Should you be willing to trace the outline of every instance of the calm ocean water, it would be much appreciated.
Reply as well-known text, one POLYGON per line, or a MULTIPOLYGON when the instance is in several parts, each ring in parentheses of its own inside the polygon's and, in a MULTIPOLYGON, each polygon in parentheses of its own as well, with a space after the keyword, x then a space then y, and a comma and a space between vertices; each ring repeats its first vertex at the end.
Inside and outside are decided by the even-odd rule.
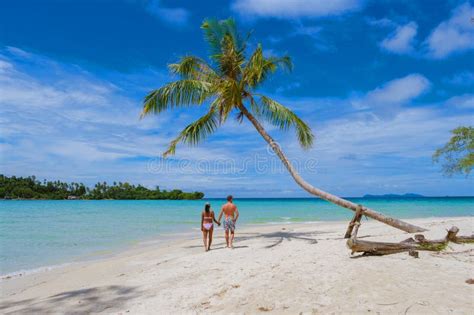
MULTIPOLYGON (((200 213, 206 201, 161 201, 0 201, 0 274, 6 274, 22 270, 28 270, 45 266, 92 258, 144 241, 169 236, 174 233, 189 232, 199 233, 200 213)), ((336 220, 349 220, 353 212, 335 206, 318 199, 242 199, 235 201, 241 214, 239 225, 252 224, 336 220)), ((474 197, 460 197, 458 198, 421 198, 373 199, 351 198, 354 202, 363 204, 386 214, 400 218, 460 216, 474 216, 474 197)), ((217 213, 224 200, 208 199, 217 213)))

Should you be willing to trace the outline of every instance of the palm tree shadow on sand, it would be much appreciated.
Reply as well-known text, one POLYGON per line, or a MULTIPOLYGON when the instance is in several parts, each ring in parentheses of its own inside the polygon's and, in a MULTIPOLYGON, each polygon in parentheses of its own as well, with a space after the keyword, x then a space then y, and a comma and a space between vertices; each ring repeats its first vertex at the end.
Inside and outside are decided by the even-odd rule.
POLYGON ((269 239, 273 241, 270 245, 265 246, 264 248, 272 248, 282 244, 284 240, 290 241, 295 240, 305 241, 311 244, 317 244, 318 242, 314 236, 325 233, 327 232, 302 232, 280 231, 275 232, 267 233, 243 233, 243 236, 236 237, 236 241, 244 241, 254 239, 264 238, 265 239, 269 239))
MULTIPOLYGON (((275 247, 279 245, 285 240, 290 241, 294 240, 305 241, 311 244, 317 244, 318 240, 314 237, 317 235, 324 234, 330 232, 301 232, 281 231, 276 232, 266 233, 241 233, 237 236, 235 238, 234 242, 238 243, 256 239, 269 239, 272 243, 263 248, 271 248, 275 247)), ((211 250, 226 249, 219 242, 218 245, 211 250)), ((235 245, 233 249, 244 248, 248 248, 248 245, 235 245)), ((195 248, 202 247, 202 245, 194 245, 190 246, 186 246, 185 248, 195 248)))
POLYGON ((135 287, 127 286, 111 285, 109 286, 96 287, 78 290, 68 291, 53 295, 46 298, 30 299, 15 301, 4 301, 0 303, 0 313, 5 314, 15 313, 26 314, 66 313, 69 314, 86 314, 104 312, 111 312, 118 309, 128 301, 143 295, 143 293, 135 287))

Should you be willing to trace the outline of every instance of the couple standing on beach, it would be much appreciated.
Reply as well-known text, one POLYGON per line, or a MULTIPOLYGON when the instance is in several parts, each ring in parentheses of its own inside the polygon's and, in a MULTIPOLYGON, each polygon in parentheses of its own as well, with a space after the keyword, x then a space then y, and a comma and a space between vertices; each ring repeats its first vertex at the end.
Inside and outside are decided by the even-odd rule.
POLYGON ((210 203, 206 203, 204 211, 202 212, 201 221, 201 230, 203 233, 203 239, 204 243, 205 251, 209 251, 211 249, 213 230, 213 221, 220 226, 222 216, 225 215, 224 222, 224 226, 226 243, 228 248, 233 248, 234 233, 235 229, 235 225, 239 216, 239 213, 236 206, 233 203, 233 198, 230 194, 227 198, 227 202, 222 207, 221 211, 217 220, 215 218, 214 211, 212 211, 210 203))

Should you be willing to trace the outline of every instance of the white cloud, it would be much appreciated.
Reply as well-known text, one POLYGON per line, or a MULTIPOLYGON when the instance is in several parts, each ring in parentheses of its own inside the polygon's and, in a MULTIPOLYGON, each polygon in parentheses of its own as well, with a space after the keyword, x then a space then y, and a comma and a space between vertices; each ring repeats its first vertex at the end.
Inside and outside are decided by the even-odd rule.
POLYGON ((472 71, 463 71, 458 73, 457 73, 450 77, 444 79, 444 82, 455 85, 463 86, 467 86, 474 85, 474 72, 472 71))
POLYGON ((132 156, 127 154, 122 153, 112 152, 109 150, 105 150, 98 147, 91 143, 71 140, 65 140, 63 141, 59 141, 49 148, 49 152, 60 156, 64 158, 72 159, 76 159, 80 156, 81 161, 87 161, 85 162, 101 160, 100 161, 114 160, 119 158, 128 157, 132 156))
POLYGON ((293 34, 296 35, 304 35, 309 36, 315 38, 319 38, 322 30, 322 27, 318 26, 304 26, 302 23, 298 23, 293 34))
MULTIPOLYGON (((461 108, 470 109, 474 109, 474 94, 465 94, 463 95, 455 96, 447 100, 446 103, 447 106, 455 106, 461 108)), ((473 119, 474 121, 474 117, 473 115, 473 119)))
POLYGON ((190 14, 186 9, 180 8, 166 8, 162 7, 158 0, 151 0, 148 4, 146 8, 147 12, 170 24, 180 26, 185 25, 188 21, 190 14))
POLYGON ((407 102, 420 95, 428 89, 429 85, 429 81, 423 76, 419 74, 411 74, 401 78, 395 79, 368 93, 365 99, 370 103, 376 104, 380 102, 391 104, 399 104, 407 102))
POLYGON ((414 22, 410 22, 402 26, 398 26, 395 31, 381 42, 380 45, 383 49, 393 53, 400 54, 405 54, 413 52, 414 49, 413 46, 417 32, 418 25, 414 22))
POLYGON ((11 71, 13 69, 13 65, 10 63, 4 60, 1 60, 0 58, 0 74, 6 73, 7 71, 11 71))
POLYGON ((289 37, 301 35, 303 36, 307 36, 311 38, 314 46, 317 50, 326 52, 335 50, 335 47, 331 46, 331 44, 321 35, 323 28, 318 26, 305 26, 300 22, 296 23, 294 32, 290 33, 289 37))
MULTIPOLYGON (((5 106, 14 107, 32 108, 34 107, 48 109, 56 108, 67 104, 71 107, 88 105, 101 106, 110 105, 109 97, 114 91, 115 87, 105 82, 99 82, 88 77, 84 74, 71 76, 66 76, 53 82, 45 82, 29 75, 21 70, 16 68, 14 64, 10 61, 0 59, 0 104, 5 106)), ((33 55, 9 46, 8 51, 24 59, 34 58, 33 55)), ((53 68, 59 66, 51 61, 41 65, 43 61, 41 57, 32 62, 38 62, 43 71, 48 68, 53 68)))
POLYGON ((14 55, 15 55, 19 57, 27 59, 31 57, 33 55, 19 48, 10 46, 7 46, 6 49, 8 51, 14 55))
POLYGON ((281 86, 276 89, 276 93, 280 94, 291 90, 298 89, 301 85, 301 83, 299 82, 292 82, 288 84, 287 85, 281 86))
MULTIPOLYGON (((279 37, 269 37, 268 40, 274 44, 286 39, 291 38, 298 36, 303 36, 311 38, 312 42, 314 46, 318 51, 322 51, 326 52, 335 50, 335 48, 329 43, 327 39, 323 37, 322 32, 323 28, 319 26, 311 25, 304 25, 301 21, 297 21, 293 23, 294 27, 294 30, 284 35, 280 35, 279 37)), ((283 54, 278 54, 272 49, 266 49, 265 51, 269 53, 268 55, 277 55, 281 56, 283 54)))
POLYGON ((362 97, 357 97, 350 102, 358 109, 371 109, 379 115, 392 114, 401 106, 406 104, 418 97, 430 89, 430 83, 427 78, 420 74, 411 74, 404 77, 392 80, 373 90, 368 92, 362 97))
POLYGON ((474 26, 472 20, 474 16, 474 7, 472 7, 468 1, 453 10, 451 17, 447 20, 439 24, 431 33, 425 42, 428 48, 428 55, 435 59, 440 59, 445 58, 452 54, 474 49, 474 26))
POLYGON ((356 0, 334 0, 330 1, 318 0, 235 0, 232 5, 232 9, 243 16, 249 15, 253 16, 264 17, 293 18, 300 17, 316 17, 338 15, 359 9, 362 5, 362 1, 356 0))
POLYGON ((468 117, 461 115, 447 115, 441 110, 432 108, 420 109, 407 108, 401 111, 390 120, 368 119, 358 116, 351 116, 326 122, 321 131, 321 137, 318 149, 324 151, 327 156, 336 159, 345 156, 349 151, 367 157, 378 155, 394 154, 399 157, 412 158, 423 156, 430 157, 434 150, 433 146, 439 145, 449 133, 449 131, 460 123, 468 121, 468 117), (334 147, 334 143, 341 144, 334 147))
POLYGON ((370 18, 366 18, 366 22, 370 25, 372 26, 383 27, 392 27, 394 28, 398 26, 395 22, 387 18, 375 19, 368 17, 370 18))

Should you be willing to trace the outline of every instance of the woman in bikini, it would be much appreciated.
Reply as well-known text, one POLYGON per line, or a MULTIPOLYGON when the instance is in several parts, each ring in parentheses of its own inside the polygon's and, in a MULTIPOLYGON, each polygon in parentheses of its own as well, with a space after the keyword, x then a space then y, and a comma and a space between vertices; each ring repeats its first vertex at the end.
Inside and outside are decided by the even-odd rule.
POLYGON ((211 248, 213 232, 213 222, 214 222, 220 226, 220 224, 215 218, 214 211, 211 210, 211 206, 210 203, 206 203, 204 211, 202 211, 201 220, 201 230, 203 233, 203 238, 205 250, 206 251, 210 250, 211 248))

